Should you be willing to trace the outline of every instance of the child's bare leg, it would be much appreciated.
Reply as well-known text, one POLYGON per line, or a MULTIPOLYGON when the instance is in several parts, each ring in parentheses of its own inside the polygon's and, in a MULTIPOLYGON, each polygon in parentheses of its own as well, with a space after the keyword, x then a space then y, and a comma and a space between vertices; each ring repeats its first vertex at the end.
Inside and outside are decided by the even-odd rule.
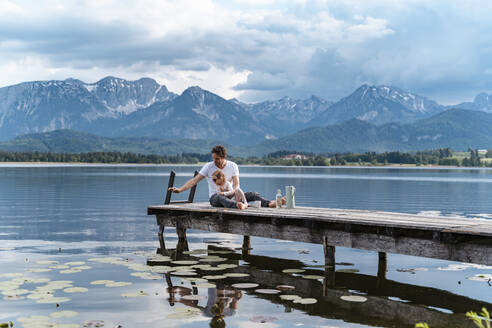
POLYGON ((245 204, 246 205, 248 205, 244 192, 239 188, 238 187, 235 191, 235 198, 236 202, 241 202, 245 204))

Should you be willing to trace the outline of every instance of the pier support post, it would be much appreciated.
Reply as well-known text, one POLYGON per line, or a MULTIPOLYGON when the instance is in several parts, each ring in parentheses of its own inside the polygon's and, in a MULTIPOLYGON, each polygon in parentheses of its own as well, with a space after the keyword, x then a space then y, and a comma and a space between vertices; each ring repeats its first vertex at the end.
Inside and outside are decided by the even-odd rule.
POLYGON ((325 262, 325 277, 323 281, 323 295, 326 296, 328 288, 333 288, 335 285, 335 246, 328 245, 328 239, 325 235, 323 238, 323 246, 325 262))
POLYGON ((334 268, 335 266, 335 246, 332 246, 328 244, 328 240, 326 236, 324 237, 323 238, 323 246, 325 261, 325 266, 330 266, 334 268))
POLYGON ((160 224, 158 233, 158 237, 160 245, 160 249, 162 250, 166 250, 165 243, 163 235, 165 227, 164 224, 160 224))
POLYGON ((383 252, 378 252, 378 270, 377 275, 378 281, 380 280, 384 280, 386 279, 387 263, 387 253, 383 252))
POLYGON ((176 229, 178 237, 178 242, 176 248, 177 254, 181 254, 183 251, 187 251, 190 249, 189 248, 186 235, 186 228, 183 227, 177 224, 176 229))
POLYGON ((251 245, 250 236, 246 236, 246 234, 243 238, 242 252, 242 256, 245 256, 250 255, 251 245))

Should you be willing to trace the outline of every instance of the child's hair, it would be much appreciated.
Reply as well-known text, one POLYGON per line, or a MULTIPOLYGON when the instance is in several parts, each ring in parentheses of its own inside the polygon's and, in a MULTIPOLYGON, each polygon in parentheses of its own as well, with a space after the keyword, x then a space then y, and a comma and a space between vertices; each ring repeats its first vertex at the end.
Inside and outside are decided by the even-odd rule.
POLYGON ((215 182, 217 180, 224 181, 224 183, 226 178, 225 175, 222 170, 217 170, 212 174, 212 178, 215 182))

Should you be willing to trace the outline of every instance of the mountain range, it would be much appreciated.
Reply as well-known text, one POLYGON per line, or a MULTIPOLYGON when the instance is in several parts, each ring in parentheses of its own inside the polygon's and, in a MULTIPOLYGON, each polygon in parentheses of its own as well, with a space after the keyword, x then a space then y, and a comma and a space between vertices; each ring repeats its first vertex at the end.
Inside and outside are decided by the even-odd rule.
POLYGON ((349 120, 338 124, 321 127, 308 128, 287 136, 274 140, 267 140, 252 146, 242 146, 215 141, 196 139, 163 139, 144 137, 119 137, 111 138, 98 136, 82 132, 63 130, 20 136, 11 141, 0 143, 0 149, 8 151, 32 151, 61 153, 66 152, 93 152, 112 151, 167 155, 187 152, 208 153, 212 146, 220 142, 226 146, 230 155, 243 157, 252 156, 260 156, 280 150, 320 153, 382 151, 404 151, 433 149, 450 147, 456 150, 466 150, 470 147, 478 149, 488 149, 492 143, 492 113, 472 110, 451 109, 413 123, 400 124, 392 123, 377 125, 358 119, 349 120))
MULTIPOLYGON (((0 88, 0 137, 2 149, 10 149, 15 143, 25 149, 44 133, 64 129, 81 132, 65 132, 58 134, 45 134, 50 139, 69 135, 73 138, 87 141, 87 135, 109 139, 99 141, 107 145, 115 140, 127 144, 135 142, 134 149, 147 153, 151 149, 161 149, 190 151, 206 148, 214 140, 233 146, 239 145, 242 153, 258 154, 277 149, 303 150, 317 152, 373 150, 422 149, 437 145, 445 146, 452 145, 460 149, 471 147, 487 147, 490 133, 482 123, 488 121, 488 116, 480 117, 476 115, 492 113, 492 96, 485 93, 477 95, 473 102, 467 102, 452 106, 444 106, 426 98, 395 87, 362 85, 349 95, 336 102, 332 102, 313 95, 306 99, 294 99, 285 97, 278 100, 247 104, 234 99, 227 100, 213 93, 195 86, 185 90, 179 95, 169 91, 166 87, 149 78, 130 81, 113 77, 107 77, 95 83, 88 83, 78 80, 24 82, 16 85, 0 88), (145 144, 153 144, 149 149, 145 148, 145 144), (457 107, 466 111, 456 111, 457 107)), ((75 142, 74 148, 84 152, 92 142, 83 147, 84 142, 75 142)))

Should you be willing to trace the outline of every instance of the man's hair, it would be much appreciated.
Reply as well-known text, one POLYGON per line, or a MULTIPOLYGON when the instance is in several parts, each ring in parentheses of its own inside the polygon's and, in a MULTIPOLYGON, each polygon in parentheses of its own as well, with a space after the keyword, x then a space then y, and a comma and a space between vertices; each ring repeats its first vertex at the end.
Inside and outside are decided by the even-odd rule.
POLYGON ((217 145, 212 148, 211 153, 214 153, 219 156, 223 158, 226 158, 227 154, 226 148, 224 146, 220 145, 217 145))

